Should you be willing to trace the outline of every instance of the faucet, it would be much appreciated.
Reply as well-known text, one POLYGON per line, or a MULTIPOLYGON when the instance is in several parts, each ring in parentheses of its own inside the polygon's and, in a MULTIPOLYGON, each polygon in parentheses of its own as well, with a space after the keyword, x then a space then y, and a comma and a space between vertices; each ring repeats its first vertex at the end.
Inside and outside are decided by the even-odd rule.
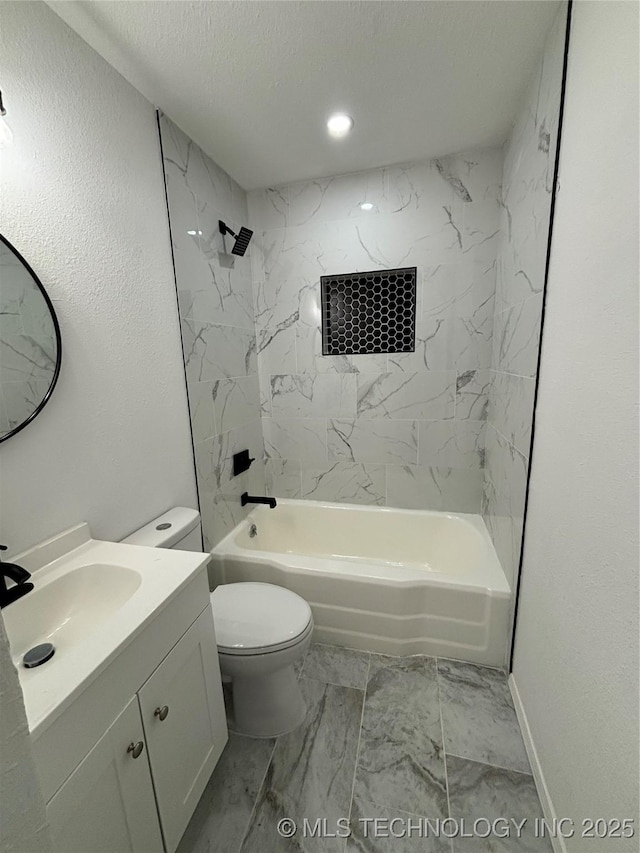
POLYGON ((244 506, 249 503, 263 504, 267 504, 272 509, 276 507, 277 503, 275 498, 254 496, 249 495, 246 491, 241 496, 241 506, 244 506))
MULTIPOLYGON (((17 565, 12 563, 0 561, 0 609, 15 601, 34 589, 34 585, 27 582, 31 576, 29 572, 17 565), (14 585, 8 588, 6 584, 7 578, 13 581, 14 585)), ((0 551, 7 551, 7 546, 0 544, 0 551)))

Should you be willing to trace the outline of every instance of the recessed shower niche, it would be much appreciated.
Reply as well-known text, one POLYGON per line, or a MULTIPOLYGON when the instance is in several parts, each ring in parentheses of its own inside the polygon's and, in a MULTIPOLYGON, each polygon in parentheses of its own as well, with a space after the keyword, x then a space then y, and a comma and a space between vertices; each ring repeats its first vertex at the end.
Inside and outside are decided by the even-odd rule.
POLYGON ((400 269, 371 271, 321 277, 321 299, 323 355, 343 355, 415 352, 416 267, 400 269))

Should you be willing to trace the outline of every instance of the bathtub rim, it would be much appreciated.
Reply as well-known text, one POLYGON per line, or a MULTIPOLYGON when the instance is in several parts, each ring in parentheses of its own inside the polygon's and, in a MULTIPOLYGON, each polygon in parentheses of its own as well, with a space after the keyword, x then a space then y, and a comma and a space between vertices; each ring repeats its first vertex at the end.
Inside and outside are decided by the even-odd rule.
POLYGON ((291 571, 317 576, 321 574, 334 579, 366 583, 374 582, 383 586, 436 585, 455 590, 464 589, 470 591, 484 590, 490 597, 511 598, 512 591, 499 560, 484 520, 480 515, 447 511, 421 510, 296 499, 278 499, 279 505, 309 508, 323 508, 416 516, 447 517, 468 524, 479 533, 487 547, 484 562, 477 570, 477 577, 470 574, 459 576, 442 571, 428 570, 418 564, 408 563, 399 564, 388 561, 372 561, 365 557, 342 558, 331 556, 317 556, 292 552, 252 550, 237 544, 237 537, 273 509, 256 505, 210 552, 216 559, 249 559, 257 564, 284 567, 291 571), (395 572, 393 577, 372 571, 372 566, 395 572))

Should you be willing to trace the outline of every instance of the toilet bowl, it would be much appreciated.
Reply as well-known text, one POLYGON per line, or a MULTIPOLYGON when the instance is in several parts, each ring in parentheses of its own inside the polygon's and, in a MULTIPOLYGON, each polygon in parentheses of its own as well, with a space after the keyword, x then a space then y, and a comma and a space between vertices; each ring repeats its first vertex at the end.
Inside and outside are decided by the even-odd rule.
POLYGON ((306 713, 306 706, 300 690, 294 664, 302 657, 309 646, 313 630, 313 617, 308 603, 291 591, 271 584, 244 582, 218 586, 211 596, 221 673, 231 679, 233 702, 234 727, 237 732, 255 737, 274 737, 289 732, 302 722, 306 713))
MULTIPOLYGON (((284 588, 270 584, 245 582, 218 586, 211 596, 220 665, 223 676, 231 680, 235 722, 234 731, 256 737, 273 737, 290 731, 303 721, 306 709, 293 666, 304 654, 310 643, 313 630, 313 619, 310 607, 300 596, 284 588)), ((123 540, 127 544, 197 551, 203 550, 199 512, 186 508, 175 508, 158 517, 123 540)))

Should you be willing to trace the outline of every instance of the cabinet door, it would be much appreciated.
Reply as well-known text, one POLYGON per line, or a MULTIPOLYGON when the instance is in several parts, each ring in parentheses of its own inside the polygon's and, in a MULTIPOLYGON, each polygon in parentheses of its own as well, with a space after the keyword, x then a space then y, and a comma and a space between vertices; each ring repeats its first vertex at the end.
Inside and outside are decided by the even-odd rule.
POLYGON ((174 852, 227 740, 226 721, 216 642, 211 609, 207 607, 151 676, 138 693, 159 813, 167 852, 174 852))
POLYGON ((85 758, 47 804, 47 817, 52 833, 54 853, 163 853, 163 846, 137 698, 133 697, 131 701, 85 758), (127 751, 130 744, 138 745, 135 753, 127 751))

